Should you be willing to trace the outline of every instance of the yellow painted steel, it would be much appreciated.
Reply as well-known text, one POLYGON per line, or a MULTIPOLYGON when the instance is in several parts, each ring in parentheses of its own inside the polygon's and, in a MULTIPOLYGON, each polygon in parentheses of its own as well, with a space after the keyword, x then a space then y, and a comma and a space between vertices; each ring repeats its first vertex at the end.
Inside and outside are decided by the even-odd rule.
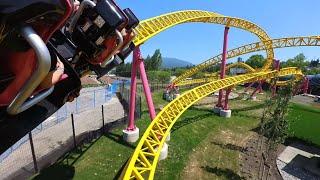
POLYGON ((262 71, 235 76, 217 80, 197 87, 186 92, 168 104, 162 111, 158 113, 156 117, 149 126, 142 137, 127 165, 126 171, 123 178, 127 180, 130 179, 153 179, 161 149, 162 149, 166 138, 174 124, 183 113, 185 111, 196 102, 214 92, 239 84, 256 81, 264 79, 269 79, 281 76, 294 75, 302 76, 302 72, 296 68, 284 68, 279 71, 262 71))
MULTIPOLYGON (((303 36, 301 37, 289 37, 276 39, 272 39, 271 42, 273 48, 284 48, 288 47, 307 46, 320 46, 320 36, 303 36)), ((172 81, 173 84, 177 84, 181 81, 183 81, 187 78, 207 68, 220 62, 222 57, 222 54, 221 54, 207 60, 200 64, 188 70, 184 73, 172 81)), ((228 51, 227 54, 227 59, 231 58, 245 54, 260 51, 265 49, 264 43, 260 42, 256 42, 254 43, 248 44, 228 51)))
POLYGON ((169 28, 179 24, 186 23, 194 22, 211 23, 224 25, 230 27, 234 27, 242 29, 250 32, 254 34, 259 38, 262 43, 263 49, 266 50, 267 57, 267 61, 262 69, 265 70, 269 69, 272 63, 274 58, 274 54, 271 41, 269 37, 265 31, 254 23, 238 18, 225 16, 217 13, 205 11, 197 10, 188 10, 184 11, 179 11, 166 14, 155 17, 141 21, 135 29, 137 35, 133 41, 136 46, 143 44, 146 41, 161 32, 169 28))
MULTIPOLYGON (((211 74, 209 74, 210 77, 195 79, 186 80, 178 82, 175 86, 181 86, 192 85, 201 84, 217 80, 218 78, 219 80, 219 71, 211 74)), ((236 63, 231 64, 226 67, 226 71, 234 67, 242 67, 246 69, 248 73, 256 72, 254 71, 256 70, 249 65, 242 62, 238 62, 236 63)))
MULTIPOLYGON (((245 63, 241 62, 237 62, 235 63, 229 64, 226 68, 226 72, 232 68, 237 67, 241 67, 247 70, 247 72, 253 72, 256 70, 249 65, 245 63)), ((210 74, 205 74, 205 76, 210 77, 217 77, 219 75, 220 71, 215 72, 210 74)))
MULTIPOLYGON (((181 86, 194 85, 198 85, 210 82, 215 81, 219 79, 219 72, 215 72, 215 73, 210 74, 211 77, 202 78, 186 80, 184 81, 180 81, 180 82, 175 85, 177 86, 181 86)), ((240 62, 236 62, 238 63, 234 63, 227 66, 226 70, 228 70, 231 68, 239 66, 244 68, 247 69, 248 73, 252 73, 256 71, 257 70, 253 69, 250 65, 240 62)), ((283 81, 278 81, 276 82, 276 86, 284 86, 289 85, 287 84, 291 82, 291 80, 287 80, 283 81)), ((296 76, 294 81, 298 81, 302 79, 304 77, 302 76, 296 76)), ((269 82, 268 79, 267 82, 269 82)))

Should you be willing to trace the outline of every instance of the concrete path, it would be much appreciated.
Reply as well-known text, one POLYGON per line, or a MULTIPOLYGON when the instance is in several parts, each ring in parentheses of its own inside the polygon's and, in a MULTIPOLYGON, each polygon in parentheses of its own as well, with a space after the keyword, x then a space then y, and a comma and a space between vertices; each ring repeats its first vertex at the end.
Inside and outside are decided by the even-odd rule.
POLYGON ((286 147, 284 151, 279 155, 276 161, 279 171, 284 180, 319 180, 320 178, 320 168, 318 164, 319 162, 320 164, 320 150, 315 148, 303 145, 298 143, 295 143, 291 145, 286 147))

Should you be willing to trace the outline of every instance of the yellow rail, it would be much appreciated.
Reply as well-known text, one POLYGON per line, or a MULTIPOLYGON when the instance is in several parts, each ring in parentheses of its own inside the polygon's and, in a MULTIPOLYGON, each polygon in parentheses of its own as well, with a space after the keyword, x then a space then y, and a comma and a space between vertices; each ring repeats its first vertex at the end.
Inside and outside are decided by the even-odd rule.
POLYGON ((227 88, 235 85, 265 79, 269 79, 281 76, 292 75, 297 75, 301 76, 302 72, 296 68, 284 68, 279 71, 262 71, 240 75, 214 81, 197 87, 186 92, 171 102, 159 113, 146 130, 127 165, 126 171, 124 175, 124 179, 153 179, 160 153, 166 138, 177 119, 192 105, 199 100, 218 90, 227 88))
MULTIPOLYGON (((174 85, 179 86, 183 86, 190 85, 201 84, 217 80, 218 78, 219 80, 219 72, 215 72, 215 73, 210 74, 210 77, 204 78, 194 79, 181 81, 174 85)), ((226 70, 228 70, 234 67, 242 67, 246 69, 248 73, 249 72, 251 73, 256 71, 249 65, 242 62, 238 62, 236 63, 231 64, 226 67, 226 70)))
POLYGON ((137 35, 134 40, 134 44, 137 46, 142 44, 146 41, 152 37, 165 30, 176 25, 184 23, 196 22, 211 23, 224 25, 230 27, 234 27, 242 29, 250 32, 256 35, 260 40, 267 54, 267 60, 262 70, 270 69, 269 68, 272 64, 274 58, 274 54, 271 42, 269 37, 265 31, 254 23, 238 18, 225 16, 217 13, 205 11, 195 10, 188 10, 184 11, 179 11, 166 14, 155 17, 141 21, 135 29, 137 35))
MULTIPOLYGON (((230 64, 226 67, 226 71, 230 70, 232 68, 237 67, 241 67, 247 70, 247 72, 253 72, 256 70, 249 65, 245 63, 241 62, 237 62, 235 63, 230 64)), ((220 71, 218 71, 213 73, 207 74, 205 74, 205 76, 210 77, 217 77, 219 75, 220 71)))
MULTIPOLYGON (((320 36, 303 36, 301 37, 290 37, 286 38, 272 39, 271 42, 273 48, 284 48, 288 47, 307 46, 320 46, 320 36)), ((198 72, 202 71, 204 69, 216 64, 221 61, 222 56, 221 54, 209 59, 198 65, 188 70, 184 73, 175 79, 173 81, 174 84, 178 84, 180 81, 184 81, 186 78, 190 77, 198 72)), ((265 49, 264 43, 260 42, 256 42, 254 43, 248 44, 228 51, 227 54, 227 59, 231 58, 245 54, 260 51, 265 49)))

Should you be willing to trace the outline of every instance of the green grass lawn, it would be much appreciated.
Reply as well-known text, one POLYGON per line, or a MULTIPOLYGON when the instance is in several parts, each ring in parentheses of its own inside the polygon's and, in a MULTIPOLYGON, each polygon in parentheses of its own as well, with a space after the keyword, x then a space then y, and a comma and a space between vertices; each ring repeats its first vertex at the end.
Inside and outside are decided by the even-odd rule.
POLYGON ((291 131, 295 137, 302 139, 320 146, 320 109, 310 106, 292 103, 290 107, 289 113, 288 117, 292 123, 291 126, 291 131))
MULTIPOLYGON (((155 179, 184 179, 188 176, 188 172, 192 169, 191 165, 195 163, 201 169, 197 169, 199 177, 203 179, 238 179, 242 177, 239 171, 239 151, 230 148, 226 148, 229 143, 236 147, 240 145, 249 135, 251 130, 257 127, 263 107, 263 101, 249 101, 236 99, 229 102, 233 110, 231 118, 227 120, 213 114, 211 110, 197 107, 193 107, 186 111, 179 119, 174 126, 171 132, 171 139, 168 143, 169 147, 169 155, 167 159, 159 162, 156 172, 155 179)), ((79 150, 73 151, 62 158, 56 163, 43 171, 32 179, 112 179, 119 176, 126 162, 133 152, 137 143, 133 144, 128 144, 122 141, 122 130, 126 126, 122 126, 115 129, 89 144, 87 144, 79 150)), ((293 131, 297 137, 306 139, 318 144, 320 143, 317 133, 319 133, 320 124, 318 120, 320 111, 310 107, 293 104, 289 116, 292 120, 298 118, 293 125, 293 131)), ((140 130, 141 136, 150 122, 148 113, 146 110, 146 105, 142 105, 144 112, 141 119, 136 123, 140 130)), ((167 102, 162 99, 162 92, 153 93, 154 102, 157 107, 164 106, 167 102)))

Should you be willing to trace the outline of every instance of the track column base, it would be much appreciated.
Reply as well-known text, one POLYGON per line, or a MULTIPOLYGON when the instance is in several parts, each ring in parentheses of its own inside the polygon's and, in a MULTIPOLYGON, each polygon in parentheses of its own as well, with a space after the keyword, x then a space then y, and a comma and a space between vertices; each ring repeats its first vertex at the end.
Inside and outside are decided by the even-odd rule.
POLYGON ((165 142, 160 152, 159 160, 163 160, 167 158, 168 154, 168 144, 166 143, 165 142))
POLYGON ((139 128, 136 127, 134 130, 130 130, 124 129, 123 132, 123 140, 127 142, 132 143, 136 142, 139 138, 139 128))
POLYGON ((166 138, 166 142, 169 142, 171 138, 171 131, 166 138))
POLYGON ((250 96, 250 100, 256 101, 257 99, 257 97, 256 96, 252 96, 251 98, 250 96))
POLYGON ((222 109, 220 111, 220 115, 221 117, 230 118, 231 116, 231 110, 230 109, 226 110, 222 109))

